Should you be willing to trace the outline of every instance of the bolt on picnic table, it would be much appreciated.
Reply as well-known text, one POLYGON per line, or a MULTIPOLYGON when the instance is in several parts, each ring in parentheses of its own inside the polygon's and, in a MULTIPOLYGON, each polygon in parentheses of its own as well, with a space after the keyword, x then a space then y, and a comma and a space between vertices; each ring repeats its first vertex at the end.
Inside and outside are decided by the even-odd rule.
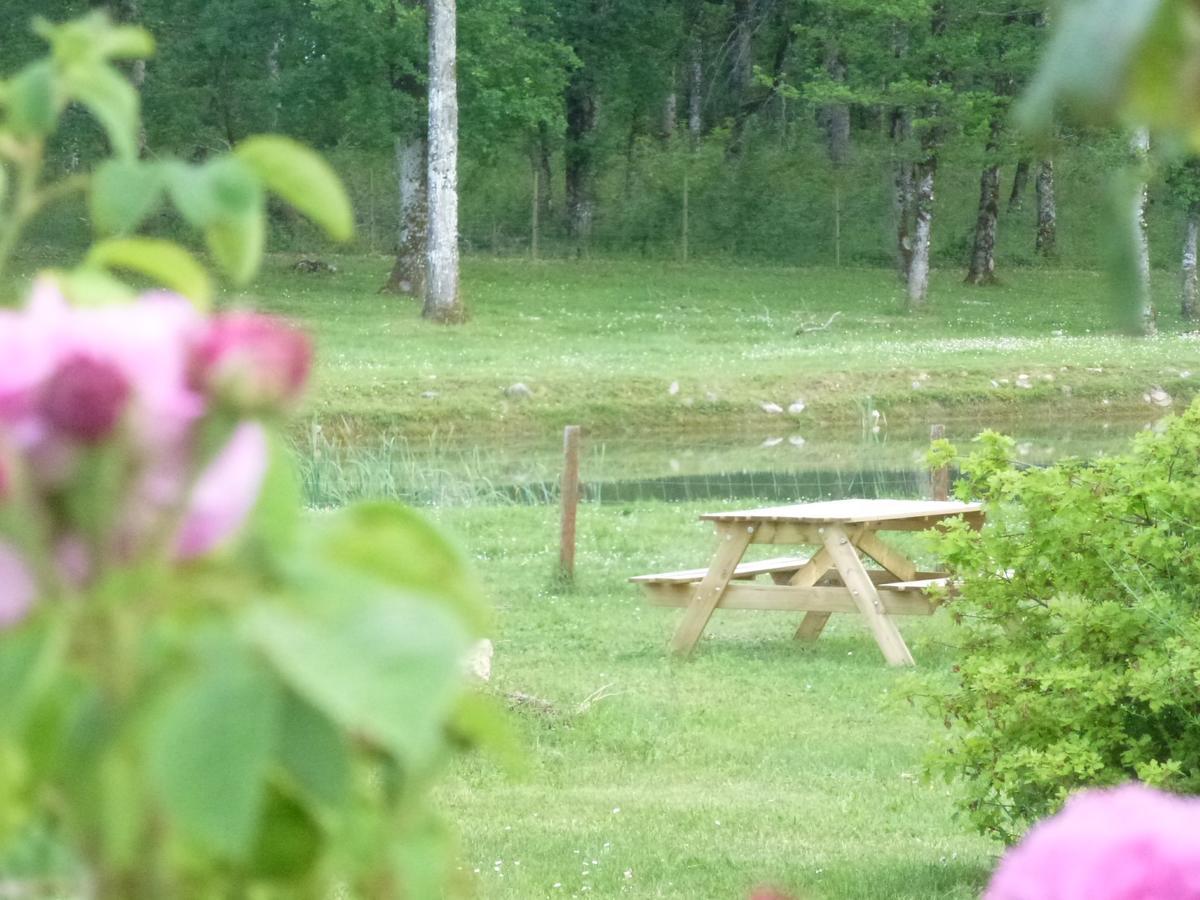
POLYGON ((946 583, 946 573, 919 571, 915 563, 879 537, 880 531, 922 531, 959 517, 975 528, 982 527, 982 505, 952 501, 850 499, 706 514, 699 518, 714 522, 719 543, 708 568, 632 577, 629 581, 643 585, 655 604, 686 609, 671 646, 680 655, 691 653, 716 608, 806 612, 795 636, 799 640, 816 640, 832 613, 857 612, 865 617, 887 662, 895 666, 916 664, 892 617, 903 615, 931 615, 935 607, 925 591, 932 585, 946 583), (812 545, 818 548, 811 557, 787 557, 752 563, 740 563, 751 543, 812 545), (867 570, 862 557, 873 559, 883 570, 867 570), (774 583, 754 583, 758 575, 769 575, 774 583))

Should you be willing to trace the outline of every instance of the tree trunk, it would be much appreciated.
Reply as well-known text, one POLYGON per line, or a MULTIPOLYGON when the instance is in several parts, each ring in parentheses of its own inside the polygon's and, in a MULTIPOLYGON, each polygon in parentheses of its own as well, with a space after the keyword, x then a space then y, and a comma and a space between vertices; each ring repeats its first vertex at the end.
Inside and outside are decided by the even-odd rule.
MULTIPOLYGON (((906 151, 902 146, 895 149, 896 157, 893 163, 893 211, 896 240, 896 262, 899 278, 907 284, 912 260, 911 226, 915 191, 913 165, 905 156, 906 151)), ((894 144, 903 144, 909 138, 910 126, 907 112, 897 108, 891 113, 890 136, 894 144)))
MULTIPOLYGON (((141 0, 122 0, 118 13, 119 20, 132 24, 140 24, 141 14, 141 0)), ((143 92, 146 74, 146 61, 142 59, 136 59, 131 62, 129 70, 129 80, 139 95, 143 92)), ((138 120, 137 151, 139 158, 146 156, 147 142, 147 135, 143 118, 138 120)), ((69 166, 70 170, 74 171, 75 166, 69 166)))
POLYGON ((458 198, 457 171, 458 113, 456 75, 456 0, 429 0, 428 163, 428 229, 427 278, 423 316, 438 322, 460 322, 466 317, 459 291, 458 198))
POLYGON ((914 228, 912 244, 912 256, 908 274, 907 289, 910 309, 922 308, 926 302, 929 278, 931 233, 933 213, 935 175, 937 163, 936 156, 929 155, 914 167, 915 194, 914 201, 914 228))
MULTIPOLYGON (((825 105, 822 111, 826 134, 829 157, 835 167, 844 166, 850 159, 850 112, 848 104, 840 102, 825 105)), ((836 43, 830 43, 826 52, 825 67, 826 73, 834 83, 844 83, 846 75, 846 67, 836 43)))
POLYGON ((1020 159, 1017 164, 1007 207, 1009 213, 1018 211, 1022 208, 1024 194, 1029 178, 1030 163, 1029 159, 1020 159))
POLYGON ((553 196, 552 145, 548 128, 543 124, 539 124, 539 135, 536 151, 537 157, 537 163, 540 167, 539 190, 540 218, 543 223, 551 221, 554 213, 553 196))
POLYGON ((678 107, 678 100, 677 93, 672 89, 666 96, 663 103, 663 110, 661 128, 661 137, 665 140, 669 140, 674 136, 678 107))
POLYGON ((689 53, 688 96, 688 131, 693 143, 698 140, 702 131, 703 81, 702 47, 699 38, 693 37, 690 43, 689 53))
POLYGON ((1148 188, 1144 178, 1144 172, 1150 148, 1150 136, 1147 128, 1138 128, 1131 137, 1131 154, 1141 179, 1136 187, 1132 211, 1136 247, 1137 277, 1137 291, 1135 311, 1137 318, 1137 329, 1144 335, 1153 335, 1156 331, 1155 311, 1152 303, 1150 277, 1150 264, 1147 223, 1148 188))
POLYGON ((733 119, 727 153, 731 158, 740 155, 744 147, 745 131, 750 114, 748 94, 753 74, 753 43, 752 0, 733 0, 733 28, 730 75, 730 106, 733 119))
POLYGON ((597 106, 590 82, 577 70, 565 93, 566 109, 565 189, 568 234, 575 243, 577 255, 584 255, 587 250, 595 214, 594 169, 594 132, 597 121, 597 106))
POLYGON ((540 188, 541 172, 536 150, 531 159, 532 191, 530 231, 530 255, 532 260, 537 261, 539 257, 540 215, 541 192, 540 188))
POLYGON ((689 171, 685 168, 682 187, 681 214, 681 260, 686 263, 689 259, 689 234, 690 198, 689 171))
POLYGON ((267 57, 267 66, 269 90, 269 100, 271 105, 269 113, 269 130, 278 131, 282 104, 280 83, 281 79, 281 69, 280 58, 284 40, 283 35, 277 35, 272 44, 267 57))
POLYGON ((966 283, 975 285, 995 283, 995 253, 1000 187, 999 164, 994 161, 999 135, 999 123, 993 123, 986 151, 989 161, 982 171, 980 182, 980 198, 972 253, 966 283))
POLYGON ((752 0, 733 0, 733 29, 730 76, 730 85, 731 99, 735 111, 740 106, 751 83, 753 71, 752 16, 752 0))
POLYGON ((1200 233, 1200 203, 1194 201, 1189 204, 1182 262, 1182 277, 1181 315, 1186 320, 1194 320, 1197 314, 1197 297, 1200 290, 1197 272, 1197 255, 1198 233, 1200 233))
POLYGON ((1053 258, 1057 255, 1056 240, 1056 204, 1054 186, 1054 165, 1052 160, 1044 160, 1039 165, 1036 180, 1037 212, 1037 227, 1035 247, 1037 254, 1045 258, 1053 258))
POLYGON ((406 294, 418 298, 424 297, 426 284, 428 208, 427 147, 425 138, 417 136, 407 140, 396 137, 395 142, 395 163, 398 188, 398 231, 395 263, 383 291, 406 294))

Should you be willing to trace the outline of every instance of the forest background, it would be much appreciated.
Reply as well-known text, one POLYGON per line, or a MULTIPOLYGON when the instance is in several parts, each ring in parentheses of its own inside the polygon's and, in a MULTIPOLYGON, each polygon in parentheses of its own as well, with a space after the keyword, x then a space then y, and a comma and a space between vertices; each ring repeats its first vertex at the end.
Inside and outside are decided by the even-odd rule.
MULTIPOLYGON (((1104 229, 1113 202, 1109 175, 1130 163, 1130 135, 1118 129, 1061 125, 1051 140, 1033 147, 1012 128, 1012 107, 1029 82, 1048 33, 1048 4, 1021 0, 892 0, 474 0, 459 10, 460 228, 464 252, 562 257, 619 255, 668 260, 721 259, 808 266, 894 266, 905 280, 925 278, 909 264, 927 250, 930 263, 985 283, 1012 267, 1052 263, 1071 268, 1099 268, 1113 245, 1104 229)), ((422 253, 403 236, 422 233, 426 71, 425 9, 416 0, 120 0, 117 14, 142 21, 160 38, 158 55, 132 72, 146 106, 145 153, 171 152, 198 161, 262 130, 277 130, 313 144, 327 155, 350 187, 359 226, 353 252, 400 253, 392 287, 405 284, 405 259, 422 253)), ((1151 180, 1147 217, 1154 265, 1178 265, 1194 207, 1191 169, 1184 164, 1151 180)), ((26 24, 35 13, 60 21, 89 7, 78 0, 12 0, 2 44, 13 67, 38 51, 26 24)), ((51 154, 60 171, 86 169, 104 150, 103 136, 82 112, 70 110, 51 154)), ((40 220, 33 240, 60 246, 86 242, 89 228, 79 210, 65 206, 40 220)), ((317 232, 280 208, 270 232, 273 250, 322 251, 317 232)), ((166 210, 149 225, 169 235, 180 226, 166 210)), ((909 294, 924 298, 925 284, 909 284, 909 294)))

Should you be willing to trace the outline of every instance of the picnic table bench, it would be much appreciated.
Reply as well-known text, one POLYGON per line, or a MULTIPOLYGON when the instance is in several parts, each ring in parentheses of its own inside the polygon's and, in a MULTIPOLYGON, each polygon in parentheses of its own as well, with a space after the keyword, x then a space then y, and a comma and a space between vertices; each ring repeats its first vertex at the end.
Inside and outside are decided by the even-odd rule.
POLYGON ((672 640, 673 651, 686 655, 694 649, 715 609, 783 610, 805 612, 795 636, 801 640, 816 640, 832 613, 858 613, 865 617, 885 658, 890 665, 914 665, 914 660, 892 617, 904 615, 930 615, 936 608, 926 592, 931 586, 946 583, 946 573, 920 571, 914 562, 879 536, 880 531, 923 531, 958 517, 977 529, 983 522, 982 506, 954 501, 851 499, 705 514, 700 519, 713 522, 719 542, 708 567, 632 577, 630 581, 643 586, 655 604, 685 608, 684 616, 672 640), (740 561, 751 543, 816 546, 813 555, 782 557, 755 562, 740 561), (866 569, 864 555, 883 568, 866 569), (763 575, 770 576, 770 583, 754 580, 763 575))

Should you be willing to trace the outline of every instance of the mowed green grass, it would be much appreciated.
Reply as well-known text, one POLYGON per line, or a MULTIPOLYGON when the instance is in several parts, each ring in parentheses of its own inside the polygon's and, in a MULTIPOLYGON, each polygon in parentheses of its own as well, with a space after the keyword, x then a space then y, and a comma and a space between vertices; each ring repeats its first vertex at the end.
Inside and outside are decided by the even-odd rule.
MULTIPOLYGON (((508 775, 489 759, 475 757, 455 766, 437 792, 439 803, 461 835, 461 865, 477 896, 491 899, 584 896, 646 898, 743 898, 755 884, 772 883, 799 898, 966 898, 978 896, 1000 849, 955 818, 950 787, 921 779, 921 757, 943 728, 900 696, 913 675, 887 668, 861 620, 837 615, 816 645, 799 645, 790 639, 799 616, 780 613, 718 612, 691 661, 669 659, 665 646, 680 612, 649 607, 626 576, 705 563, 712 549, 711 531, 696 520, 701 505, 661 505, 582 507, 577 591, 563 594, 551 589, 558 513, 551 507, 441 509, 433 513, 471 555, 496 607, 494 670, 489 689, 502 699, 516 691, 550 702, 553 713, 518 705, 512 716, 527 759, 524 773, 508 775)), ((944 615, 901 622, 924 679, 947 677, 952 626, 944 615)))
POLYGON ((1108 282, 1102 273, 1042 269, 1013 270, 999 287, 975 288, 964 285, 957 270, 935 271, 928 312, 909 314, 894 274, 882 269, 804 269, 699 263, 691 265, 603 260, 530 262, 518 259, 466 258, 462 284, 472 318, 465 326, 448 328, 423 322, 416 301, 376 292, 389 270, 387 258, 340 258, 336 275, 303 275, 290 270, 288 259, 273 259, 251 295, 227 298, 294 317, 310 325, 319 345, 319 368, 309 412, 323 420, 392 428, 410 434, 542 433, 574 421, 601 431, 694 428, 738 428, 764 420, 761 403, 805 400, 807 420, 824 424, 858 424, 866 403, 892 416, 975 417, 1042 411, 1104 416, 1145 409, 1144 393, 1153 386, 1165 387, 1179 406, 1191 397, 1200 363, 1200 343, 1178 316, 1173 273, 1154 273, 1162 336, 1148 340, 1115 335, 1108 282), (508 399, 502 391, 518 381, 533 390, 532 399, 508 399), (797 335, 797 327, 830 321, 829 329, 797 335), (1023 373, 1031 387, 1016 386, 1023 373))

